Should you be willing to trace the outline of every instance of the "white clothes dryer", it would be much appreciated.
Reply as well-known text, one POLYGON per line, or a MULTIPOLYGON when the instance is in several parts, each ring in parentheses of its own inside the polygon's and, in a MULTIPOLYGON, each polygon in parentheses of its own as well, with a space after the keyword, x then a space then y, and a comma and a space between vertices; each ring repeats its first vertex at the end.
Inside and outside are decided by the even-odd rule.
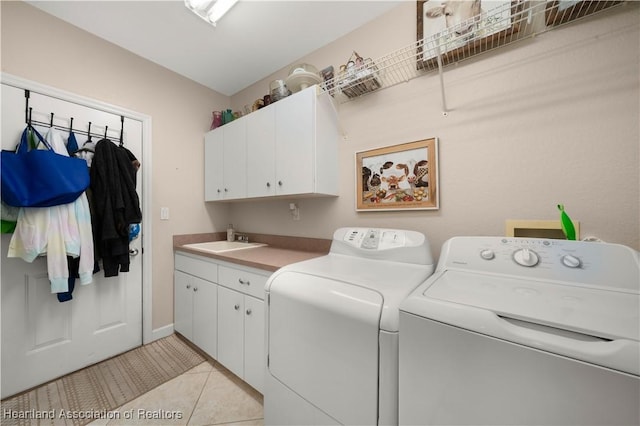
POLYGON ((413 231, 389 229, 343 228, 335 231, 330 251, 328 255, 284 267, 273 274, 266 284, 266 326, 267 366, 264 397, 264 422, 268 425, 295 425, 344 424, 356 425, 398 424, 398 335, 399 303, 433 273, 434 265, 428 241, 424 235, 413 231))
POLYGON ((478 237, 457 237, 445 242, 435 273, 402 303, 400 316, 399 387, 400 425, 636 425, 640 424, 640 272, 638 252, 622 245, 588 242, 526 238, 478 237))

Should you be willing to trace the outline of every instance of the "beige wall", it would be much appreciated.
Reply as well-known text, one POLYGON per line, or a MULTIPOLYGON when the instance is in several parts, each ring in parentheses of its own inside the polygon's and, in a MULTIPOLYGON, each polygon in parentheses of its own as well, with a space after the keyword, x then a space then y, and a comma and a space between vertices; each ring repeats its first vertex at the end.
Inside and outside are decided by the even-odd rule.
MULTIPOLYGON (((556 203, 563 202, 572 218, 581 222, 583 233, 639 249, 639 184, 639 13, 636 5, 548 33, 446 70, 445 81, 450 114, 442 117, 438 76, 429 75, 339 106, 344 134, 338 164, 342 185, 340 198, 296 200, 301 208, 301 221, 291 221, 286 200, 222 204, 203 203, 202 135, 209 128, 211 111, 231 105, 238 108, 267 93, 269 80, 285 77, 289 66, 229 99, 20 2, 1 1, 2 71, 149 115, 153 120, 152 158, 153 262, 153 329, 173 323, 172 234, 223 231, 230 216, 240 231, 329 238, 335 228, 348 225, 399 227, 426 232, 436 253, 444 240, 455 235, 503 235, 505 219, 557 219, 556 203), (356 213, 354 206, 355 152, 434 136, 440 138, 440 207, 439 211, 356 213), (159 221, 160 206, 170 207, 170 221, 159 221)), ((303 59, 321 68, 332 63, 337 68, 356 49, 362 56, 376 58, 415 41, 415 2, 406 2, 375 21, 303 59)))
MULTIPOLYGON (((445 240, 456 235, 504 235, 505 219, 559 220, 556 204, 563 203, 571 217, 581 223, 582 236, 592 236, 640 249, 639 104, 639 15, 637 2, 489 53, 446 69, 444 75, 447 104, 451 111, 445 118, 441 111, 440 86, 437 74, 427 75, 338 106, 346 140, 341 142, 338 163, 342 187, 337 199, 299 200, 301 221, 291 221, 286 201, 232 205, 231 212, 239 228, 248 231, 328 237, 336 227, 349 225, 398 227, 419 230, 427 235, 436 254, 445 240), (356 212, 354 207, 355 151, 434 137, 439 138, 441 208, 437 211, 395 212, 356 212)), ((302 59, 320 69, 345 63, 353 49, 365 57, 377 58, 415 42, 415 2, 406 2, 382 17, 302 59)), ((236 109, 267 93, 270 80, 287 77, 289 66, 231 97, 232 105, 236 109)))
POLYGON ((2 71, 14 75, 152 116, 152 229, 153 255, 152 265, 153 307, 153 330, 173 323, 173 266, 172 235, 177 234, 218 231, 227 228, 227 207, 218 205, 204 205, 203 200, 203 133, 208 130, 211 120, 211 111, 228 106, 229 98, 169 71, 47 14, 23 2, 1 1, 2 71), (159 221, 160 206, 170 207, 170 221, 159 221))

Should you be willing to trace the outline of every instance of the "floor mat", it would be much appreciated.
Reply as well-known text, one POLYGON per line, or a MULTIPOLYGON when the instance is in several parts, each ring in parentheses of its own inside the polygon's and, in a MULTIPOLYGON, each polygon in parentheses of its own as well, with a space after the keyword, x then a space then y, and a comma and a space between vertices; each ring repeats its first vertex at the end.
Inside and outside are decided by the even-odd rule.
POLYGON ((204 362, 205 358, 175 335, 171 335, 63 377, 21 394, 1 401, 1 425, 83 425, 98 419, 108 419, 114 414, 112 410, 134 399, 171 379, 204 362))

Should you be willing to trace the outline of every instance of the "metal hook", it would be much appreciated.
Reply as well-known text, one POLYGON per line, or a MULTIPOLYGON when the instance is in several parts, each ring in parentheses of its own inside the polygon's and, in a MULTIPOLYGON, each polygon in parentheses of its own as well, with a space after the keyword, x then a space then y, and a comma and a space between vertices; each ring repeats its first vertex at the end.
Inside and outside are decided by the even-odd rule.
POLYGON ((123 145, 123 136, 124 120, 124 116, 121 116, 121 123, 120 140, 120 147, 124 146, 123 145))
POLYGON ((106 140, 107 136, 108 126, 105 126, 104 137, 106 140))
POLYGON ((53 127, 53 122, 54 114, 52 111, 50 114, 50 127, 53 127))
POLYGON ((29 108, 30 91, 26 89, 25 90, 24 92, 25 96, 25 122, 29 124, 29 126, 31 122, 30 115, 30 106, 29 108))
POLYGON ((73 132, 73 122, 74 118, 72 116, 70 119, 70 124, 69 131, 70 133, 73 132))

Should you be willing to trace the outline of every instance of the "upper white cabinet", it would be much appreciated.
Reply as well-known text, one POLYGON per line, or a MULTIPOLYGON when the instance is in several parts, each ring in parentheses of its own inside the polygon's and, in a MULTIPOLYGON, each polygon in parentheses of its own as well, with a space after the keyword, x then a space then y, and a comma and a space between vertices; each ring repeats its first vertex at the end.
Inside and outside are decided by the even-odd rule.
POLYGON ((247 185, 246 160, 247 145, 246 136, 246 120, 235 120, 218 129, 208 132, 205 136, 205 201, 229 200, 246 198, 247 185))
POLYGON ((272 196, 276 194, 276 173, 275 169, 276 159, 276 122, 275 118, 276 112, 276 104, 256 111, 245 117, 247 124, 247 170, 249 175, 247 191, 248 198, 259 197, 272 196))
POLYGON ((318 93, 318 86, 312 86, 210 132, 205 136, 205 200, 209 201, 278 196, 295 196, 338 195, 338 143, 340 139, 337 114, 330 96, 325 92, 318 93), (244 139, 240 130, 226 128, 230 126, 243 127, 244 139), (233 134, 234 147, 226 148, 232 137, 227 135, 233 134), (242 184, 246 189, 246 193, 240 196, 242 184), (229 168, 235 169, 229 175, 224 171, 229 168), (232 193, 231 188, 237 188, 232 193))

